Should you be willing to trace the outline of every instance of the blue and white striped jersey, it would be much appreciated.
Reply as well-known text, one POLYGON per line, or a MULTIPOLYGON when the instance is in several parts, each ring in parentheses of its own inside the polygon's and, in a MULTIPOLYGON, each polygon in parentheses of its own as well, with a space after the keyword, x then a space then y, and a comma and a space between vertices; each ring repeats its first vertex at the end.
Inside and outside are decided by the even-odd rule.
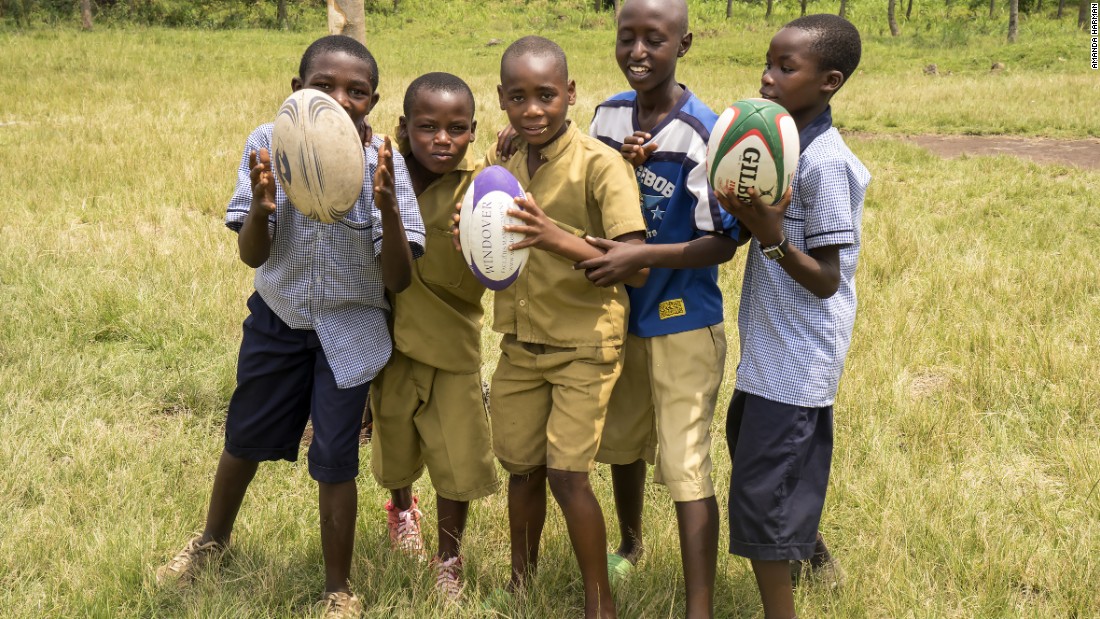
MULTIPOLYGON (((649 132, 658 147, 635 172, 641 193, 641 207, 647 228, 647 243, 673 244, 687 242, 708 233, 726 234, 736 238, 740 230, 738 222, 721 208, 707 182, 706 163, 707 141, 718 116, 684 86, 684 94, 670 113, 649 132)), ((628 288, 631 303, 628 331, 643 338, 692 330, 717 324, 723 321, 722 298, 717 282, 719 269, 715 266, 701 269, 652 269, 645 285, 640 288, 628 288)), ((620 149, 625 138, 640 130, 637 119, 635 91, 628 91, 614 96, 598 106, 589 133, 616 150, 620 149)))

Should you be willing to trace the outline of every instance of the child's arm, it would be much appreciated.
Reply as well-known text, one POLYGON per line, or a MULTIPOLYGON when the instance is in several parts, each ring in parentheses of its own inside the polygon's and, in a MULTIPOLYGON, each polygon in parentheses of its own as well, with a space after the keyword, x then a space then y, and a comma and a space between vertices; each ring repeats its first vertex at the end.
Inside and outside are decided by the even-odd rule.
POLYGON ((604 255, 576 263, 575 268, 585 270, 587 278, 598 286, 609 286, 625 280, 638 271, 648 268, 688 269, 709 267, 731 260, 738 245, 736 239, 720 234, 709 233, 688 242, 672 244, 626 244, 610 240, 590 237, 586 239, 590 244, 605 251, 604 255))
MULTIPOLYGON (((839 244, 815 248, 806 253, 789 244, 785 249, 785 256, 776 261, 799 285, 823 300, 830 297, 839 289, 840 275, 839 244)), ((791 199, 791 192, 789 188, 780 202, 773 206, 768 205, 761 200, 755 188, 749 188, 750 202, 744 203, 737 199, 718 194, 718 199, 723 208, 736 217, 756 238, 762 248, 780 244, 785 240, 782 224, 784 216, 791 199)))
MULTIPOLYGON (((603 255, 603 250, 590 244, 580 237, 568 233, 552 221, 536 203, 532 194, 526 193, 526 198, 516 198, 514 202, 523 209, 509 209, 508 213, 523 221, 523 225, 514 225, 504 226, 506 231, 523 233, 526 238, 512 245, 510 249, 519 249, 525 247, 533 247, 554 253, 574 262, 580 262, 603 255)), ((623 282, 634 287, 642 287, 648 276, 648 269, 642 269, 623 279, 623 282)), ((644 232, 633 232, 616 237, 616 241, 628 244, 644 245, 644 232)))
POLYGON ((261 148, 259 152, 253 151, 249 154, 250 177, 252 185, 252 200, 250 208, 239 231, 238 238, 239 255, 243 262, 253 268, 257 268, 266 262, 270 254, 271 238, 268 225, 269 216, 276 210, 275 187, 269 152, 266 148, 261 148))
POLYGON ((383 232, 382 237, 381 261, 383 282, 387 290, 397 294, 407 288, 411 280, 413 256, 402 220, 397 198, 393 172, 393 157, 390 139, 387 135, 382 146, 378 151, 378 162, 373 181, 374 202, 381 214, 383 232))

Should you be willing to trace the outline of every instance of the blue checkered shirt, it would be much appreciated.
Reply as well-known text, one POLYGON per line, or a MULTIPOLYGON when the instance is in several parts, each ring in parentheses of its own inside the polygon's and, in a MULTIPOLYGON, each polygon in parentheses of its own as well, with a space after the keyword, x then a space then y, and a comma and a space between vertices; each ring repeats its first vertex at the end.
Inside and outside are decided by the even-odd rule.
MULTIPOLYGON (((355 205, 342 221, 324 224, 305 217, 291 205, 276 177, 276 212, 269 217, 268 227, 272 237, 269 259, 255 271, 255 288, 272 310, 291 328, 315 330, 340 388, 356 386, 371 380, 390 358, 392 343, 387 326, 388 304, 386 300, 380 261, 382 234, 381 214, 373 203, 372 183, 382 139, 375 135, 370 146, 364 149, 366 167, 363 189, 355 205)), ((270 149, 273 124, 265 124, 253 131, 246 142, 238 173, 236 189, 228 205, 225 223, 238 233, 251 206, 252 191, 248 163, 249 152, 270 149)), ((414 258, 424 254, 425 230, 404 160, 396 150, 393 155, 396 193, 406 233, 414 258)))
POLYGON ((807 407, 832 406, 850 343, 856 311, 855 273, 860 246, 862 208, 871 174, 846 146, 836 128, 830 128, 812 141, 800 157, 792 188, 792 199, 783 224, 784 232, 791 245, 802 251, 833 245, 840 245, 840 280, 838 292, 828 299, 819 299, 792 279, 779 264, 763 257, 758 241, 753 237, 748 253, 738 319, 741 347, 736 386, 739 390, 782 403, 807 407))

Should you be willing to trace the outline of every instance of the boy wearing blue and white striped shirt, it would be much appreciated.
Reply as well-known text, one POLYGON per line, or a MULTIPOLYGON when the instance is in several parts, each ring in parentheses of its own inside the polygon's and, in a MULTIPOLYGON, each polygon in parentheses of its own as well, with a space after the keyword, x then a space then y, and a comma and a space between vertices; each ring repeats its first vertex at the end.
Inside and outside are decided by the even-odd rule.
POLYGON ((742 348, 736 387, 728 412, 726 429, 732 464, 729 502, 730 520, 730 552, 751 559, 767 619, 786 619, 796 616, 790 578, 806 566, 811 575, 838 585, 840 573, 818 532, 831 463, 833 436, 833 404, 851 339, 856 307, 854 278, 860 246, 863 202, 870 175, 832 126, 830 100, 852 75, 862 54, 859 34, 853 25, 838 16, 823 14, 796 19, 782 28, 770 42, 759 94, 786 107, 800 131, 801 153, 791 190, 776 206, 768 206, 750 189, 751 203, 742 203, 735 197, 718 195, 719 202, 753 234, 744 277, 738 323, 742 348))
POLYGON ((621 542, 616 552, 607 556, 613 583, 627 575, 642 554, 642 513, 647 461, 655 466, 655 480, 666 487, 676 507, 686 591, 686 618, 712 618, 719 515, 711 473, 711 426, 725 363, 726 343, 717 265, 730 259, 737 248, 740 228, 735 219, 722 210, 706 180, 706 147, 717 115, 675 78, 676 63, 691 47, 687 7, 683 0, 632 0, 624 5, 617 20, 616 58, 632 90, 614 96, 598 106, 589 132, 634 163, 647 230, 646 245, 628 245, 602 240, 591 241, 608 252, 604 256, 579 263, 597 285, 621 279, 640 268, 651 268, 645 286, 627 289, 631 303, 623 371, 612 393, 597 461, 611 464, 621 542))
POLYGON ((255 269, 255 292, 249 299, 237 367, 237 383, 227 413, 224 446, 217 467, 204 530, 156 573, 158 583, 188 583, 204 565, 219 557, 228 546, 242 501, 261 461, 296 460, 306 422, 312 419, 314 434, 308 452, 309 474, 317 481, 325 587, 322 601, 325 617, 353 618, 361 615, 362 602, 349 589, 356 519, 359 429, 370 382, 391 356, 392 345, 387 325, 386 291, 397 293, 409 285, 413 260, 424 252, 425 230, 404 160, 386 140, 372 135, 366 118, 378 100, 378 64, 364 45, 347 36, 330 36, 316 40, 304 53, 291 89, 314 88, 329 94, 349 115, 363 139, 365 165, 363 189, 350 212, 337 222, 325 224, 305 217, 290 202, 274 174, 271 161, 272 124, 261 125, 248 137, 239 167, 236 189, 227 208, 225 224, 236 233, 241 261, 255 269))

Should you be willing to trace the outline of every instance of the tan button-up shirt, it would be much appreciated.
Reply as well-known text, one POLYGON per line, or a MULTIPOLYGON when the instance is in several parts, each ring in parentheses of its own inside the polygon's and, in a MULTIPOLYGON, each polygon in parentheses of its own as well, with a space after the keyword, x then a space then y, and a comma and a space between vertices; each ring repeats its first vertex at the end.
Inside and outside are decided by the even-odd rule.
MULTIPOLYGON (((639 193, 633 170, 620 154, 570 124, 565 133, 542 150, 543 163, 532 178, 528 175, 527 158, 528 146, 524 145, 504 164, 547 215, 568 231, 606 238, 614 238, 633 232, 644 232, 645 228, 639 204, 639 193)), ((513 285, 495 294, 494 331, 515 334, 519 341, 567 347, 622 345, 628 300, 623 284, 600 289, 588 281, 583 271, 573 270, 571 261, 541 250, 532 249, 525 267, 513 285)))

